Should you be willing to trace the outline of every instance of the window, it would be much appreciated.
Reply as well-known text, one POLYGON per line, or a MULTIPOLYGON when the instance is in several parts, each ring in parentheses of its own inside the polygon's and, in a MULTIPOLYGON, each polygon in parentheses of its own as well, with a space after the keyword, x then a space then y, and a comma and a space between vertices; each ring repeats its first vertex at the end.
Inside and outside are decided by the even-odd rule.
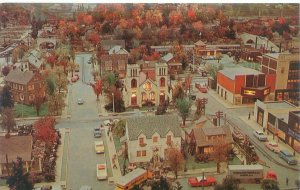
POLYGON ((160 80, 160 85, 161 87, 165 87, 165 78, 162 77, 160 80))
POLYGON ((144 138, 139 138, 139 144, 142 145, 144 144, 144 138))
POLYGON ((131 82, 131 88, 137 88, 137 80, 136 79, 132 79, 131 82))
POLYGON ((167 143, 171 143, 171 135, 167 135, 167 143))
POLYGON ((153 138, 153 143, 157 143, 158 141, 158 137, 156 136, 154 137, 153 138))
POLYGON ((108 71, 112 70, 112 61, 106 61, 105 64, 105 69, 108 71))
POLYGON ((137 151, 137 157, 141 157, 141 151, 137 151))
POLYGON ((143 157, 146 156, 146 150, 144 150, 143 149, 142 154, 143 157))

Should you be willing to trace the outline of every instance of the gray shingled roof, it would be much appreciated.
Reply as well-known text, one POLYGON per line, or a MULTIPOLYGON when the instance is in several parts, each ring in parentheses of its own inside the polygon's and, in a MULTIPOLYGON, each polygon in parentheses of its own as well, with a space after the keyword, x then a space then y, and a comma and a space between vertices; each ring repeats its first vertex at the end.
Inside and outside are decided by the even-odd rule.
POLYGON ((5 77, 5 81, 9 82, 13 82, 14 83, 26 85, 29 81, 33 78, 34 74, 32 71, 28 71, 22 72, 22 71, 18 69, 13 69, 15 70, 10 71, 8 75, 5 77))
POLYGON ((152 135, 157 132, 161 137, 165 137, 168 132, 171 131, 174 135, 176 137, 181 137, 180 123, 177 115, 157 115, 155 116, 150 116, 134 117, 127 120, 127 126, 129 140, 137 140, 140 134, 144 134, 148 140, 149 139, 152 138, 152 135))
POLYGON ((171 53, 169 53, 162 57, 162 58, 164 61, 169 62, 172 58, 173 60, 174 55, 171 53))
POLYGON ((10 164, 13 160, 14 162, 18 156, 22 158, 24 162, 25 161, 30 161, 31 159, 32 145, 32 136, 10 136, 9 138, 3 137, 5 136, 0 136, 0 162, 1 164, 6 163, 6 153, 8 157, 8 161, 10 164))

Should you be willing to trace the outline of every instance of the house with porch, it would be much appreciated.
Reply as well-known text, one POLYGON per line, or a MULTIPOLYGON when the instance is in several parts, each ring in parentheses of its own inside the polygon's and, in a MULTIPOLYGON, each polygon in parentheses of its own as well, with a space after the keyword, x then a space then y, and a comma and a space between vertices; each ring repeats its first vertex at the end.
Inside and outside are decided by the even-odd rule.
POLYGON ((139 163, 148 162, 154 157, 158 158, 165 159, 167 152, 170 147, 181 149, 181 137, 182 135, 180 127, 180 123, 177 115, 158 115, 154 116, 148 116, 132 117, 127 120, 126 125, 126 132, 123 138, 127 147, 128 153, 129 163, 139 163))
POLYGON ((32 147, 33 143, 32 136, 11 136, 8 138, 4 136, 0 136, 0 177, 6 177, 12 169, 13 163, 14 162, 16 161, 17 157, 21 157, 23 162, 23 166, 26 173, 30 170, 33 171, 42 171, 42 162, 41 158, 33 158, 32 155, 32 151, 33 151, 32 147))

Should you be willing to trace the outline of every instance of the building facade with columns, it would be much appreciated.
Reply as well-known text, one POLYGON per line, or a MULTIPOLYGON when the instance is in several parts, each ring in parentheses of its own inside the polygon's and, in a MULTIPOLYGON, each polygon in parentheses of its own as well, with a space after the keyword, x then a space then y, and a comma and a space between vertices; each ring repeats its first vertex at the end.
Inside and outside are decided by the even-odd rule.
POLYGON ((153 105, 157 106, 165 101, 170 100, 172 97, 171 93, 169 90, 168 81, 169 83, 168 67, 167 63, 158 61, 144 61, 140 60, 135 64, 131 64, 127 65, 126 78, 124 82, 125 86, 125 90, 123 91, 123 95, 125 103, 125 107, 140 107, 149 105, 153 105))

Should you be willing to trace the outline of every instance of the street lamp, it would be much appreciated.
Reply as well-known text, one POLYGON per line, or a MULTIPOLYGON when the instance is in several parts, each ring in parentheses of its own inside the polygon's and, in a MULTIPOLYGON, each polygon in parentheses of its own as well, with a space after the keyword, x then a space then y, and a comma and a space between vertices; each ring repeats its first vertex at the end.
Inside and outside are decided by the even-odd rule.
POLYGON ((204 190, 204 169, 202 169, 202 190, 204 190))
POLYGON ((23 120, 23 107, 24 95, 22 94, 21 93, 20 98, 22 104, 21 109, 22 107, 21 111, 22 117, 23 120))
POLYGON ((115 111, 114 98, 114 93, 112 93, 113 103, 113 114, 115 111))

